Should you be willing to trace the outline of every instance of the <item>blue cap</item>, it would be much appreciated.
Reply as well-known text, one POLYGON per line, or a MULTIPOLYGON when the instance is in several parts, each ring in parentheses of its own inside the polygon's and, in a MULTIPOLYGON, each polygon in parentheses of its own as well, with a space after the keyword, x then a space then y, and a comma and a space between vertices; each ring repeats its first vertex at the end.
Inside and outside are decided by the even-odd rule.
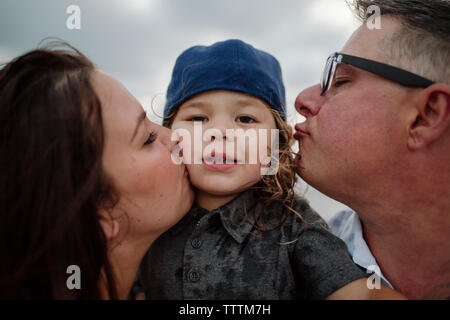
POLYGON ((212 90, 230 90, 245 93, 259 98, 265 101, 274 109, 280 112, 281 116, 286 120, 285 109, 285 89, 283 84, 280 64, 273 56, 250 45, 240 40, 228 40, 222 42, 218 42, 210 46, 195 46, 186 50, 177 58, 167 92, 164 116, 166 117, 183 102, 197 94, 212 90))

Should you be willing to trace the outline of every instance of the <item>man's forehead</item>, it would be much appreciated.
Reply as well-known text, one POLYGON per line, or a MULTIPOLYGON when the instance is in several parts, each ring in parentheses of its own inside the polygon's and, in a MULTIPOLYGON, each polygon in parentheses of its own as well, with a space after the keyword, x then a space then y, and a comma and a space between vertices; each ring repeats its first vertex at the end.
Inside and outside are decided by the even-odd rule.
POLYGON ((357 29, 354 32, 350 37, 344 46, 341 52, 347 54, 366 58, 384 62, 385 54, 382 43, 388 38, 397 30, 400 24, 398 20, 388 16, 381 16, 381 29, 370 29, 365 22, 357 29))
POLYGON ((352 74, 354 71, 355 69, 356 68, 350 65, 344 64, 339 64, 337 67, 336 72, 337 74, 341 74, 343 73, 348 74, 352 74))

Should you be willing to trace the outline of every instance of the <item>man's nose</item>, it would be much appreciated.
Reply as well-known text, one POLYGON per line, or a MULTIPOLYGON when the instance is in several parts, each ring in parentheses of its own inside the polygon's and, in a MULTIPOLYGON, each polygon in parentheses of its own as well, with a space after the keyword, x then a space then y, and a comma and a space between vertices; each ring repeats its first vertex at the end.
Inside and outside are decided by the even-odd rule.
POLYGON ((296 99, 295 104, 295 109, 302 115, 306 118, 317 115, 320 110, 324 100, 324 96, 320 96, 321 90, 321 86, 318 84, 304 90, 300 92, 296 99))

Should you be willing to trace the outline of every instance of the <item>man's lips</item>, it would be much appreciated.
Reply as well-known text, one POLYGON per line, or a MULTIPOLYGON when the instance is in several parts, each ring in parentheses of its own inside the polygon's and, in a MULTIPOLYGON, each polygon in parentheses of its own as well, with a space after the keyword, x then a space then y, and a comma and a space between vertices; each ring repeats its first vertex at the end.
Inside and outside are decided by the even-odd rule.
POLYGON ((300 123, 295 125, 295 130, 296 130, 294 134, 294 138, 298 140, 305 137, 309 136, 309 133, 305 127, 305 123, 300 123))

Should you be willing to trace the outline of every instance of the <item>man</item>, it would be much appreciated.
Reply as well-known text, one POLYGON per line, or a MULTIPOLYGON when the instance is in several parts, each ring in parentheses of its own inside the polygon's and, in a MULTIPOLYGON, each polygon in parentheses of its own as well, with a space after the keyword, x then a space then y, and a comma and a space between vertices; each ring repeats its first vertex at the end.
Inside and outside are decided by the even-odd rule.
POLYGON ((441 0, 418 1, 414 0, 354 0, 354 8, 363 23, 348 40, 341 52, 331 56, 328 60, 320 83, 301 92, 296 99, 295 109, 306 118, 305 122, 296 125, 295 137, 300 141, 300 151, 297 160, 298 173, 307 182, 322 192, 356 210, 339 212, 328 221, 332 230, 346 242, 355 262, 362 267, 374 270, 390 285, 410 299, 448 299, 450 295, 450 53, 450 2, 441 0), (381 28, 373 29, 370 23, 370 5, 376 5, 381 11, 381 28))

